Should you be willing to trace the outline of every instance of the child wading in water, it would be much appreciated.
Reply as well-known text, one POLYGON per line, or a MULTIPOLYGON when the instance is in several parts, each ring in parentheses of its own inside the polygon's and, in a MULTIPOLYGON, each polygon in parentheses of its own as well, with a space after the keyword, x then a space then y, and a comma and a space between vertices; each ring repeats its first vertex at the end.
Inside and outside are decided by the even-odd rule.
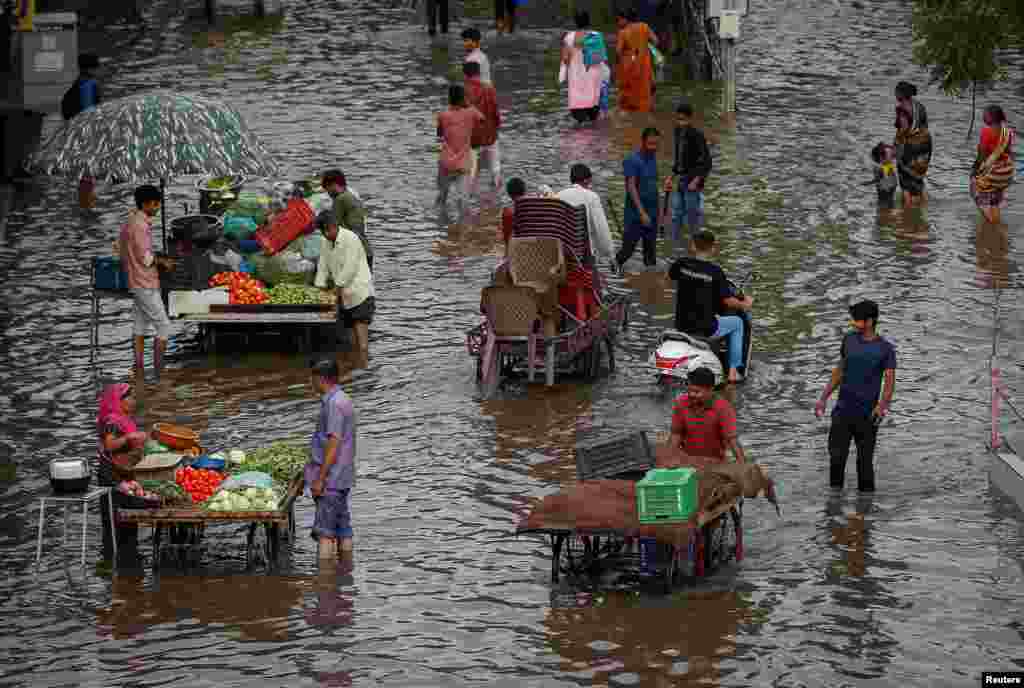
POLYGON ((892 209, 895 204, 894 197, 898 182, 895 146, 881 142, 871 150, 871 156, 875 165, 874 176, 874 181, 877 191, 879 208, 892 209))

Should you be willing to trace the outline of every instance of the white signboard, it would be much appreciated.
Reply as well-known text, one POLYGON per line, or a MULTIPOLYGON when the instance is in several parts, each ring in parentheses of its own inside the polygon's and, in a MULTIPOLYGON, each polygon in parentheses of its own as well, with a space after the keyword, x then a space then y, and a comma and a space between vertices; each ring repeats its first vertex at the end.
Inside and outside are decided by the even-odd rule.
POLYGON ((61 72, 64 68, 64 52, 59 52, 40 51, 35 54, 33 66, 35 72, 61 72))

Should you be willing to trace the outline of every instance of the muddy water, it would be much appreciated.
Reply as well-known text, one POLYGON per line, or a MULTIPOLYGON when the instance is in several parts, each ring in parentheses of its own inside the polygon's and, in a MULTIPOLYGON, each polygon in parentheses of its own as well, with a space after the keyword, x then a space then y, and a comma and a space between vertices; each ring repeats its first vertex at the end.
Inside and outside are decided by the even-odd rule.
MULTIPOLYGON (((0 301, 0 399, 7 405, 0 533, 0 604, 6 624, 0 682, 10 686, 289 685, 443 686, 698 685, 969 685, 981 669, 1021 666, 1024 538, 1020 515, 992 489, 987 477, 988 368, 994 331, 1010 390, 1022 392, 1019 208, 1002 227, 981 226, 967 194, 969 104, 922 89, 937 141, 925 210, 878 215, 864 163, 872 143, 891 137, 892 84, 902 77, 924 84, 926 75, 909 63, 909 8, 891 0, 864 9, 805 1, 759 3, 742 27, 739 125, 720 126, 713 91, 674 76, 658 90, 660 112, 685 95, 700 104, 715 145, 715 172, 707 193, 708 223, 722 238, 722 262, 731 273, 757 268, 754 375, 736 396, 743 443, 782 485, 782 517, 762 503, 747 504, 747 559, 698 589, 657 596, 621 590, 550 587, 544 543, 509 535, 526 503, 574 479, 572 447, 580 436, 614 428, 667 429, 670 402, 654 394, 645 363, 650 344, 672 316, 672 295, 658 273, 641 274, 637 260, 617 287, 631 291, 635 306, 614 374, 592 385, 516 386, 492 401, 479 401, 462 334, 477 321, 478 291, 497 258, 493 208, 476 209, 469 223, 450 225, 431 207, 436 149, 431 121, 463 53, 455 38, 430 44, 404 8, 316 0, 288 6, 284 22, 233 21, 216 33, 161 1, 146 12, 152 26, 105 77, 110 97, 160 85, 222 97, 240 108, 294 177, 339 164, 371 207, 379 309, 371 334, 373 362, 347 385, 361 412, 359 483, 352 503, 359 548, 352 566, 318 572, 312 541, 300 536, 278 576, 244 572, 241 530, 230 526, 213 533, 199 571, 78 568, 73 545, 61 552, 56 522, 49 529, 42 570, 33 569, 36 499, 47 491, 46 462, 53 457, 89 455, 97 386, 129 374, 130 308, 123 302, 105 302, 97 362, 89 357, 87 257, 107 252, 129 199, 127 188, 103 188, 96 213, 80 214, 70 186, 44 183, 22 194, 0 251, 5 296, 0 301), (897 401, 876 453, 880 490, 871 500, 826 495, 825 425, 810 410, 835 356, 848 302, 863 296, 882 303, 882 330, 898 347, 897 401)), ((621 203, 620 159, 648 123, 670 128, 671 116, 620 116, 597 130, 572 130, 555 82, 560 11, 531 9, 518 36, 486 41, 508 118, 502 137, 506 173, 559 189, 572 162, 585 161, 596 171, 598 190, 621 203)), ((270 351, 206 356, 197 350, 194 330, 176 326, 168 374, 144 398, 142 419, 191 422, 210 446, 250 446, 310 432, 317 407, 305 387, 304 356, 270 351)), ((991 95, 1019 122, 1020 60, 991 95)), ((194 199, 187 179, 172 185, 172 212, 194 199)), ((456 31, 486 8, 457 4, 456 31)), ((308 501, 299 503, 300 534, 313 520, 308 501)))

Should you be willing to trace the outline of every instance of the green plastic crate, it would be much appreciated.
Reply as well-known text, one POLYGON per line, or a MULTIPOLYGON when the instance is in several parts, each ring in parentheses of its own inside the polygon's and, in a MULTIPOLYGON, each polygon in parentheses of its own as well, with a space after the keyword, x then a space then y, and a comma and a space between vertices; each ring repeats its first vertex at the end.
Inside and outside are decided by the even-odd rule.
POLYGON ((697 473, 694 468, 678 468, 674 469, 652 469, 647 472, 644 479, 636 483, 636 497, 640 523, 675 523, 688 521, 697 509, 698 496, 697 473))

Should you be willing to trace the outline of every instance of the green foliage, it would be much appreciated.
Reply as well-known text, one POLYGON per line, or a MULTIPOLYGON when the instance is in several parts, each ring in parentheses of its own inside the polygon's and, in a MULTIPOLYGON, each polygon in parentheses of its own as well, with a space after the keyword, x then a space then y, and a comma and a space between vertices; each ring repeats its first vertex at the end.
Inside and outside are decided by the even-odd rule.
POLYGON ((959 95, 975 84, 994 81, 1004 77, 1005 70, 999 59, 999 50, 1024 44, 1024 17, 1019 6, 1021 0, 915 0, 913 16, 914 58, 917 63, 930 69, 933 83, 938 83, 944 92, 951 95, 959 95))

